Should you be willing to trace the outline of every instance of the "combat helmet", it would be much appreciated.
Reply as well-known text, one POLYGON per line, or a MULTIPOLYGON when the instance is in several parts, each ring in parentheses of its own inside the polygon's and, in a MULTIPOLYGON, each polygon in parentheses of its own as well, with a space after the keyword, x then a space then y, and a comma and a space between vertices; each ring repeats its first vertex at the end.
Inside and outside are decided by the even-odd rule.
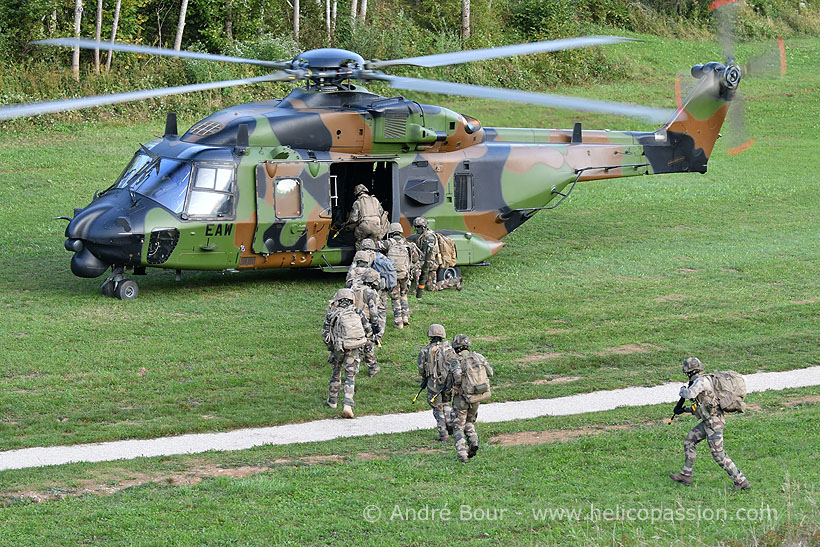
POLYGON ((333 301, 340 302, 343 300, 348 300, 352 303, 354 300, 354 293, 351 289, 345 288, 337 290, 334 296, 333 301))
POLYGON ((380 280, 380 276, 377 271, 370 269, 372 270, 364 272, 363 279, 364 283, 371 285, 378 285, 380 280))
POLYGON ((401 224, 402 223, 396 222, 390 224, 388 232, 390 234, 392 234, 396 233, 401 234, 403 232, 403 228, 401 224))
POLYGON ((469 337, 465 334, 458 334, 453 338, 452 346, 456 352, 470 349, 471 343, 469 337))
POLYGON ((437 337, 442 339, 446 339, 446 332, 444 326, 440 324, 431 324, 428 330, 428 337, 432 338, 437 337))
POLYGON ((703 372, 704 368, 700 360, 696 357, 689 357, 684 360, 682 369, 685 374, 691 375, 697 372, 703 372))
POLYGON ((368 191, 367 187, 363 184, 359 184, 355 186, 354 191, 354 195, 358 197, 359 195, 363 193, 367 193, 368 191))
POLYGON ((369 253, 360 250, 355 253, 353 262, 354 264, 358 262, 364 262, 371 265, 371 257, 369 253))
POLYGON ((366 250, 374 251, 376 250, 376 246, 374 241, 370 238, 366 238, 361 240, 360 245, 360 249, 363 250, 368 251, 366 250))
POLYGON ((428 221, 423 217, 416 217, 413 222, 413 225, 417 232, 421 229, 422 230, 426 230, 428 227, 428 221))

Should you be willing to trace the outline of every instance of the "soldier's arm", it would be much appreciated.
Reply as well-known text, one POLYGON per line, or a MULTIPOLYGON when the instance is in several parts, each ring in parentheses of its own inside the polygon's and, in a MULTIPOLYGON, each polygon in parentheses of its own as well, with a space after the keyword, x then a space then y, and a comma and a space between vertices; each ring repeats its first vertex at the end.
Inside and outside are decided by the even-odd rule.
POLYGON ((687 399, 694 399, 703 391, 711 388, 711 383, 707 376, 700 376, 693 382, 691 386, 685 386, 680 389, 680 397, 687 399))
POLYGON ((330 349, 331 345, 330 331, 331 329, 331 315, 329 312, 325 320, 322 332, 322 340, 330 349))
POLYGON ((363 311, 357 308, 356 310, 360 317, 365 333, 366 337, 369 338, 373 336, 373 330, 369 321, 363 311))
POLYGON ((359 222, 361 216, 360 211, 360 205, 357 199, 353 204, 347 221, 346 221, 345 225, 355 224, 353 223, 359 222))
POLYGON ((420 377, 424 378, 426 377, 425 370, 425 366, 424 366, 426 359, 425 351, 423 348, 419 353, 417 360, 418 372, 420 377))

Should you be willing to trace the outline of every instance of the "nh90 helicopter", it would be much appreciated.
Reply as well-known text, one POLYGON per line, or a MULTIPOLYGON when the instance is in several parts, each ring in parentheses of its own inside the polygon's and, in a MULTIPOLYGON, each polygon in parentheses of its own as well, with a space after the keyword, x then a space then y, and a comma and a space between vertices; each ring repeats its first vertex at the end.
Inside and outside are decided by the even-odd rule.
POLYGON ((629 39, 614 37, 587 37, 384 61, 367 61, 354 52, 331 48, 308 51, 289 61, 252 60, 123 44, 102 44, 89 40, 57 39, 42 44, 108 49, 263 65, 278 70, 262 77, 0 108, 0 120, 186 92, 268 81, 306 80, 282 100, 268 100, 226 108, 198 122, 180 137, 174 114, 168 114, 164 136, 141 146, 116 182, 68 219, 65 248, 74 253, 70 268, 76 276, 94 278, 112 270, 102 286, 103 294, 129 300, 138 296, 138 285, 123 273, 144 274, 147 267, 181 270, 245 270, 271 268, 333 267, 350 264, 354 253, 353 233, 340 231, 354 200, 353 187, 364 183, 382 204, 391 222, 400 222, 408 235, 415 217, 426 216, 432 228, 454 239, 460 265, 480 263, 501 250, 502 238, 541 210, 553 208, 581 181, 663 173, 704 172, 742 73, 733 61, 693 66, 692 74, 698 83, 675 111, 640 106, 387 75, 379 69, 397 65, 436 66, 570 48, 605 45, 629 39), (586 130, 577 122, 572 130, 483 127, 477 119, 442 107, 371 93, 356 82, 383 81, 396 88, 512 101, 522 103, 626 115, 664 123, 656 132, 586 130))

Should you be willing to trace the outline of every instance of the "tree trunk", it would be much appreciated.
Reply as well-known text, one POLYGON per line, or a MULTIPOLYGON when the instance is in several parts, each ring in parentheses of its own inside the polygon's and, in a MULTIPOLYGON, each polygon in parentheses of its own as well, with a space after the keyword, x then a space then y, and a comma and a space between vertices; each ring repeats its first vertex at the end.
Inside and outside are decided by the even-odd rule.
POLYGON ((335 33, 336 26, 337 12, 337 0, 332 0, 331 17, 331 33, 335 33))
POLYGON ((351 0, 350 16, 351 24, 351 25, 355 25, 358 9, 358 0, 351 0))
POLYGON ((331 0, 325 0, 325 23, 327 39, 328 48, 331 44, 331 0))
MULTIPOLYGON (((117 0, 116 2, 112 28, 111 40, 111 44, 113 44, 116 38, 121 5, 121 0, 117 0)), ((105 73, 106 71, 106 75, 110 70, 111 63, 113 51, 109 49, 107 57, 105 73)))
POLYGON ((363 24, 366 22, 367 8, 367 0, 361 0, 360 5, 359 17, 359 21, 363 24))
POLYGON ((293 28, 294 36, 295 40, 299 41, 300 27, 300 4, 299 0, 293 0, 293 28))
POLYGON ((465 40, 469 39, 471 34, 470 15, 470 0, 462 0, 462 6, 461 29, 462 39, 465 40))
POLYGON ((49 35, 51 38, 55 34, 57 26, 57 9, 58 8, 54 7, 51 13, 49 27, 49 35))
POLYGON ((230 1, 226 3, 225 29, 226 38, 229 43, 233 42, 233 38, 232 27, 233 27, 232 6, 233 2, 230 1))
MULTIPOLYGON (((75 38, 79 39, 80 35, 80 30, 83 7, 82 4, 82 0, 75 0, 75 6, 74 29, 75 38)), ((78 46, 74 48, 72 59, 72 74, 75 80, 79 82, 80 77, 79 72, 80 49, 78 46)))
MULTIPOLYGON (((101 38, 102 14, 102 0, 97 0, 96 24, 95 39, 99 45, 101 38)), ((100 74, 100 52, 99 47, 96 47, 94 51, 94 67, 95 73, 100 74)))
POLYGON ((180 51, 185 22, 186 11, 187 11, 188 0, 182 0, 176 36, 175 38, 174 49, 176 51, 180 51))

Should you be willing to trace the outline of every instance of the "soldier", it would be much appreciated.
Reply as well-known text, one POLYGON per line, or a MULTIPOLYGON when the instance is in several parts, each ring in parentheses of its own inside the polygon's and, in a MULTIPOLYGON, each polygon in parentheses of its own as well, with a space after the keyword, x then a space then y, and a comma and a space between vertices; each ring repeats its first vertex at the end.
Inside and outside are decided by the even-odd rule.
POLYGON ((388 239, 384 241, 387 256, 396 264, 397 278, 396 286, 389 291, 394 315, 394 326, 400 329, 409 324, 410 311, 407 295, 410 289, 413 265, 419 263, 419 251, 415 244, 406 240, 402 235, 403 229, 401 223, 392 223, 389 228, 388 239))
POLYGON ((380 345, 380 341, 383 335, 386 321, 386 312, 385 307, 377 292, 380 279, 379 275, 375 270, 369 269, 362 278, 362 284, 353 286, 354 300, 362 309, 370 324, 372 333, 362 351, 364 361, 368 368, 368 376, 373 377, 381 370, 375 356, 375 346, 380 345))
POLYGON ((421 349, 417 359, 419 375, 426 381, 428 403, 431 407, 437 424, 438 436, 436 440, 445 442, 448 438, 448 421, 451 410, 449 403, 450 395, 445 388, 448 375, 450 368, 458 365, 458 358, 449 342, 445 340, 446 336, 445 328, 439 324, 432 324, 428 330, 429 343, 421 349))
POLYGON ((447 383, 452 386, 454 394, 452 416, 452 426, 455 445, 459 460, 464 463, 474 456, 478 450, 479 446, 478 436, 475 427, 479 404, 490 396, 489 380, 493 375, 493 369, 482 354, 470 350, 471 343, 467 335, 459 334, 453 339, 452 346, 458 357, 458 361, 451 365, 447 383), (469 442, 469 451, 465 437, 465 433, 469 442))
POLYGON ((376 240, 380 240, 383 234, 382 228, 382 224, 385 213, 381 204, 376 197, 370 195, 366 186, 361 183, 354 188, 354 195, 356 199, 352 206, 351 212, 344 226, 355 225, 354 232, 358 249, 362 239, 369 238, 376 240))
POLYGON ((418 235, 417 244, 420 251, 420 272, 416 292, 416 298, 422 298, 426 285, 429 284, 429 290, 436 290, 437 286, 438 254, 439 255, 438 241, 434 232, 429 229, 427 220, 423 217, 417 217, 413 223, 415 229, 418 235))
POLYGON ((346 279, 346 286, 351 289, 353 286, 362 284, 362 279, 365 273, 372 270, 371 266, 372 260, 366 251, 357 251, 354 256, 353 264, 348 271, 346 279))
POLYGON ((354 295, 351 289, 339 289, 329 304, 327 314, 322 333, 322 339, 331 352, 328 361, 332 366, 327 403, 331 408, 336 408, 341 384, 341 369, 345 370, 343 413, 346 418, 353 418, 355 376, 358 372, 361 359, 361 349, 372 334, 371 325, 361 310, 353 306, 354 295))
POLYGON ((702 421, 687 434, 684 443, 685 462, 681 472, 670 474, 671 479, 689 486, 692 482, 693 467, 696 456, 696 445, 706 439, 713 457, 720 467, 726 471, 734 483, 732 490, 744 490, 750 488, 750 483, 724 451, 723 438, 725 423, 723 412, 720 408, 710 376, 702 374, 705 369, 697 357, 690 357, 683 361, 683 372, 688 375, 690 380, 688 386, 683 386, 680 391, 680 398, 692 400, 694 404, 691 409, 676 411, 676 413, 691 412, 702 421))

